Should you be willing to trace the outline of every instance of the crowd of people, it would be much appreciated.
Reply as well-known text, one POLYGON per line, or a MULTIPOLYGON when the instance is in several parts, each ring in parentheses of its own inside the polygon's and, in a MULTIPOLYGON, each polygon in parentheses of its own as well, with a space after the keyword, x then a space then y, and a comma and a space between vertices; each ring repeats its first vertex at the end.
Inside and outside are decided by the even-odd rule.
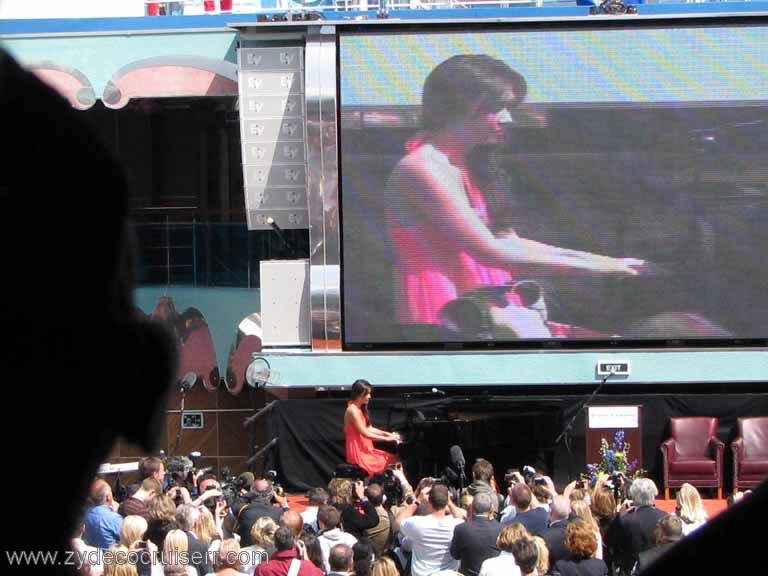
POLYGON ((363 481, 350 477, 335 477, 325 486, 310 489, 300 506, 292 506, 275 481, 241 473, 230 492, 212 472, 189 473, 189 482, 167 481, 164 461, 152 456, 141 461, 140 481, 129 489, 130 494, 118 504, 107 481, 99 479, 91 484, 89 502, 72 544, 81 553, 98 548, 113 554, 135 555, 136 562, 87 562, 82 570, 90 575, 123 576, 199 575, 312 576, 332 575, 355 576, 486 576, 639 574, 671 547, 708 521, 698 490, 687 483, 678 491, 676 513, 668 514, 655 507, 657 488, 648 477, 619 483, 615 477, 599 476, 595 482, 575 481, 558 491, 550 478, 529 469, 506 471, 503 490, 495 480, 493 464, 481 458, 471 466, 472 482, 462 491, 437 478, 423 478, 414 487, 399 464, 363 481))

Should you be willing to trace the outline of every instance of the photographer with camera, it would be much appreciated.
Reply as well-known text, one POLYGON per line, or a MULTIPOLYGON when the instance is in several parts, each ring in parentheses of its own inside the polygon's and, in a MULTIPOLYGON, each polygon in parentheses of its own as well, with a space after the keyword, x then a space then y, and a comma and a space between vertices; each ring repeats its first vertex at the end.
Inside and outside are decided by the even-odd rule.
POLYGON ((248 503, 234 511, 236 518, 236 531, 240 536, 240 543, 242 547, 252 545, 250 533, 251 528, 259 517, 266 516, 271 518, 278 524, 284 511, 289 509, 287 498, 283 495, 279 495, 274 491, 272 483, 264 477, 254 481, 250 492, 245 495, 245 499, 248 503))
POLYGON ((516 482, 511 489, 511 499, 515 509, 515 516, 511 519, 506 518, 501 522, 504 525, 514 522, 519 523, 525 527, 531 535, 541 536, 547 528, 548 518, 548 512, 547 508, 540 506, 536 500, 530 487, 525 483, 516 482))
POLYGON ((356 538, 361 538, 366 530, 377 527, 379 521, 379 517, 374 506, 365 495, 363 480, 352 481, 348 479, 336 478, 329 483, 329 503, 341 512, 341 523, 345 531, 351 534, 356 538))
POLYGON ((639 553, 649 549, 655 544, 655 530, 659 520, 668 515, 655 507, 655 498, 658 493, 655 483, 649 478, 636 478, 630 486, 630 492, 631 500, 625 500, 619 510, 619 515, 609 536, 611 540, 605 543, 613 550, 613 562, 625 573, 629 573, 637 561, 639 553))
POLYGON ((565 544, 565 532, 571 516, 571 508, 569 499, 565 496, 557 495, 552 500, 550 505, 549 520, 549 526, 542 536, 549 552, 549 561, 552 566, 558 561, 567 559, 570 553, 565 544))
POLYGON ((465 512, 456 506, 450 498, 448 486, 436 483, 420 492, 428 498, 430 514, 426 516, 415 516, 419 505, 418 499, 405 507, 396 517, 395 526, 410 543, 412 551, 411 576, 427 576, 439 570, 457 570, 459 562, 451 557, 450 549, 455 527, 464 521, 465 512))
MULTIPOLYGON (((231 530, 224 530, 224 521, 227 516, 231 516, 229 504, 226 499, 220 483, 214 474, 206 470, 202 476, 196 478, 198 496, 193 500, 187 500, 181 503, 190 504, 198 509, 207 508, 210 512, 218 530, 222 535, 231 536, 231 530)), ((233 516, 227 525, 230 526, 235 522, 233 516)), ((180 490, 182 495, 187 491, 183 486, 180 490)))
POLYGON ((504 498, 498 493, 494 476, 494 469, 492 464, 487 460, 483 458, 478 458, 472 467, 472 483, 462 492, 475 496, 480 493, 487 493, 491 495, 492 508, 495 516, 504 508, 504 498))
POLYGON ((320 507, 328 503, 329 494, 323 487, 314 487, 307 492, 308 506, 301 514, 304 525, 307 526, 316 533, 318 532, 317 515, 320 507))
POLYGON ((233 482, 229 484, 229 496, 228 501, 232 509, 238 510, 244 505, 249 503, 246 498, 255 480, 255 476, 250 472, 243 472, 233 482))

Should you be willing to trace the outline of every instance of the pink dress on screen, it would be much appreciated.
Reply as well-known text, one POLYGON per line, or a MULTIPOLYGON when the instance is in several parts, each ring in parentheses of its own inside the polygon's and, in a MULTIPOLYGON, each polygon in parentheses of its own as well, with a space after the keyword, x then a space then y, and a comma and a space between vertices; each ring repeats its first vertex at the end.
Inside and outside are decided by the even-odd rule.
MULTIPOLYGON (((393 464, 399 461, 397 456, 386 451, 375 448, 372 440, 363 435, 351 424, 347 424, 344 429, 346 440, 346 458, 348 463, 356 465, 363 469, 370 475, 378 474, 383 472, 389 464, 393 464)), ((351 409, 358 411, 362 416, 366 426, 369 426, 369 420, 365 413, 354 404, 350 403, 351 409)))
MULTIPOLYGON (((399 322, 441 324, 439 313, 443 306, 468 291, 479 287, 509 284, 514 280, 511 270, 490 267, 477 261, 456 238, 449 237, 428 215, 413 215, 414 209, 396 213, 390 226, 390 232, 397 259, 399 314, 399 322)), ((441 179, 461 190, 480 219, 488 226, 489 220, 487 205, 483 192, 473 183, 466 169, 452 165, 447 156, 430 144, 416 142, 409 145, 409 153, 420 155, 425 166, 441 175, 441 179)))

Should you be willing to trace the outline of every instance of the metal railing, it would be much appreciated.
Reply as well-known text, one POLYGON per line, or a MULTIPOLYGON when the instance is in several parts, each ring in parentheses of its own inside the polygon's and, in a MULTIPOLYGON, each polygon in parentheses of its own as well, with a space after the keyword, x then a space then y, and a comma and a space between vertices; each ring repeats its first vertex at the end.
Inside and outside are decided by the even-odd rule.
MULTIPOLYGON (((145 0, 148 15, 196 15, 210 13, 260 13, 280 11, 345 11, 402 10, 457 9, 487 7, 531 6, 556 5, 575 5, 578 0, 185 0, 158 2, 145 0)), ((667 3, 689 3, 722 2, 722 0, 639 0, 640 3, 656 4, 667 3)), ((725 0, 728 1, 750 1, 748 0, 725 0)))

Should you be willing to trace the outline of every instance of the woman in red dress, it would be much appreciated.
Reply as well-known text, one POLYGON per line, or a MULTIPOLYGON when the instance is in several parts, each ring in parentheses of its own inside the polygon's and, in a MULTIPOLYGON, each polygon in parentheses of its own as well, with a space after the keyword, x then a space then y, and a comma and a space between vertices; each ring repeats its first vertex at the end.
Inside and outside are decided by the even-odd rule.
MULTIPOLYGON (((393 169, 387 185, 387 197, 394 199, 389 218, 390 235, 396 256, 398 320, 403 323, 444 324, 441 312, 446 304, 479 287, 511 285, 523 277, 533 278, 553 274, 593 273, 637 276, 644 260, 613 257, 549 245, 519 236, 504 218, 492 218, 492 205, 507 203, 506 194, 481 188, 470 167, 472 152, 481 145, 501 145, 504 141, 504 124, 513 120, 510 111, 523 101, 527 92, 526 80, 504 62, 485 55, 464 54, 451 57, 434 68, 425 80, 422 96, 422 130, 407 143, 407 154, 393 169)), ((509 297, 514 307, 492 309, 491 313, 501 323, 517 322, 511 326, 519 337, 546 337, 536 329, 545 329, 538 314, 528 314, 511 292, 509 297)))
POLYGON ((346 458, 347 462, 358 466, 371 475, 383 472, 388 465, 399 463, 399 458, 394 454, 374 448, 373 441, 400 442, 399 434, 378 429, 371 426, 367 412, 367 406, 372 396, 372 385, 365 380, 359 379, 353 384, 344 419, 344 428, 346 439, 346 458))

